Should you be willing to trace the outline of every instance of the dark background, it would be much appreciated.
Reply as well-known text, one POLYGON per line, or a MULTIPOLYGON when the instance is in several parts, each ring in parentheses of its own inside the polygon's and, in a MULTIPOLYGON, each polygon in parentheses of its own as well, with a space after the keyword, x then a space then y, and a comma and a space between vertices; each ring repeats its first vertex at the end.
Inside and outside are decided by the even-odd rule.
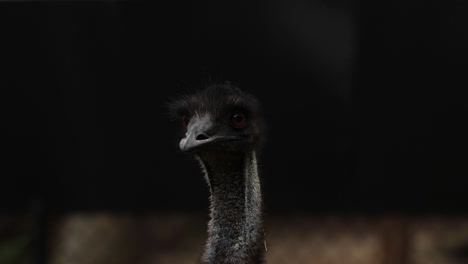
POLYGON ((0 147, 3 153, 0 186, 2 211, 27 210, 38 207, 53 211, 89 210, 144 211, 207 210, 208 191, 199 168, 190 156, 178 152, 176 130, 179 124, 171 123, 166 116, 165 104, 170 98, 202 87, 210 82, 228 80, 257 96, 263 104, 268 124, 268 140, 261 157, 266 206, 268 212, 392 212, 441 213, 466 212, 468 167, 467 106, 464 91, 467 87, 468 21, 466 1, 300 1, 237 1, 206 1, 202 3, 159 1, 137 2, 72 2, 2 3, 0 11, 1 119, 2 138, 0 147))

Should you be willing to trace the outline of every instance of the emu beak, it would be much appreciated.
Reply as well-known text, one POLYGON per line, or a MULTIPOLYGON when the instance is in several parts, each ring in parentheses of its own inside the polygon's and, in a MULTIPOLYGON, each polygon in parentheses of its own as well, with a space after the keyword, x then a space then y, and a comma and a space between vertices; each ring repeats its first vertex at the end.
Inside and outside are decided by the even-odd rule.
POLYGON ((187 131, 184 138, 181 139, 179 146, 182 151, 192 151, 208 143, 212 142, 217 139, 211 136, 214 127, 214 123, 209 116, 197 117, 199 116, 194 116, 190 121, 187 128, 187 131))

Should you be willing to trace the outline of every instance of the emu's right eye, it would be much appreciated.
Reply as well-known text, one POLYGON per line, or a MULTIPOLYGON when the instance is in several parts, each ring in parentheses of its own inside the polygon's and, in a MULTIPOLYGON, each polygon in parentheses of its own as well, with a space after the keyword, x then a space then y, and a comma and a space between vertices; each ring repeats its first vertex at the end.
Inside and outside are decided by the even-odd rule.
POLYGON ((237 113, 233 115, 230 120, 231 125, 235 128, 241 128, 245 125, 246 121, 246 118, 244 114, 242 113, 237 113))
POLYGON ((188 126, 188 122, 189 124, 190 119, 187 115, 183 115, 181 118, 182 126, 185 128, 189 127, 188 126))

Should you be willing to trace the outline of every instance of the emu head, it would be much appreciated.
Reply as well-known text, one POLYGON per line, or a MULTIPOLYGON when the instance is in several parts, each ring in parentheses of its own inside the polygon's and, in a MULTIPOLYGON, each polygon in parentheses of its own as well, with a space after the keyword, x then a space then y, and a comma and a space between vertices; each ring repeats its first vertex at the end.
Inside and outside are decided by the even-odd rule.
POLYGON ((261 144, 263 137, 264 129, 263 120, 258 101, 252 96, 242 91, 238 88, 230 84, 216 84, 205 89, 183 97, 173 102, 170 106, 172 116, 180 120, 184 135, 180 141, 179 146, 182 151, 195 152, 201 152, 211 150, 215 150, 239 152, 246 152, 258 148, 261 144))

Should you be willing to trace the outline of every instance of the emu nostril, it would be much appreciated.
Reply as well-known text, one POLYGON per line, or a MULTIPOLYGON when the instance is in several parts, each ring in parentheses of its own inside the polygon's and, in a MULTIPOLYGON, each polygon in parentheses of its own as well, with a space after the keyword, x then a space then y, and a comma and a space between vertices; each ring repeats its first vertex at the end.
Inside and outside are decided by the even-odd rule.
POLYGON ((208 135, 207 137, 205 134, 201 134, 197 136, 196 139, 197 140, 204 140, 208 139, 208 135))

